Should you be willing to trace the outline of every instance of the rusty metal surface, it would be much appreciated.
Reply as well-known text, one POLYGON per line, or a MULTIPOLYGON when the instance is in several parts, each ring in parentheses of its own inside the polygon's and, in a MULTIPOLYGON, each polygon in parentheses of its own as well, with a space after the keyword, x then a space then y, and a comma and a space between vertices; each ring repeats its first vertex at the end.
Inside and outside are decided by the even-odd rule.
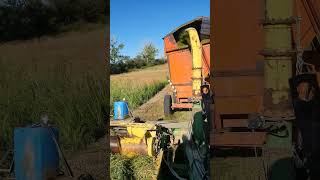
POLYGON ((164 38, 164 48, 165 52, 167 52, 177 49, 178 47, 174 38, 172 34, 167 36, 164 38))
POLYGON ((203 68, 202 74, 204 77, 208 76, 208 75, 210 72, 210 43, 206 43, 208 44, 203 44, 202 47, 202 53, 203 57, 202 62, 203 66, 202 70, 203 68))
POLYGON ((201 26, 200 25, 201 29, 200 34, 201 32, 201 34, 209 36, 209 33, 211 32, 207 31, 211 28, 209 27, 208 26, 210 22, 210 21, 209 17, 201 16, 199 17, 198 17, 183 24, 179 26, 172 31, 166 35, 165 35, 164 39, 165 38, 175 33, 176 32, 182 30, 180 29, 185 29, 189 27, 191 26, 189 25, 196 23, 194 22, 199 22, 201 26))
POLYGON ((164 37, 164 50, 168 60, 169 71, 170 81, 172 89, 175 93, 176 102, 179 103, 185 99, 193 97, 192 86, 192 55, 189 47, 178 47, 177 40, 179 33, 188 28, 191 27, 195 28, 199 34, 202 47, 202 62, 203 66, 202 69, 202 73, 204 77, 208 77, 210 70, 210 42, 208 39, 210 36, 210 18, 201 16, 182 25, 178 27, 172 31, 164 37))
POLYGON ((138 154, 139 155, 148 155, 147 149, 147 145, 143 142, 142 142, 138 144, 130 143, 132 144, 121 144, 121 151, 120 153, 124 155, 138 154))
POLYGON ((290 25, 296 23, 296 19, 293 17, 289 17, 291 18, 281 19, 267 19, 261 20, 261 24, 264 25, 271 25, 282 24, 286 24, 290 25))
MULTIPOLYGON (((215 94, 214 123, 215 128, 219 130, 223 128, 224 121, 221 117, 225 115, 249 114, 259 112, 262 108, 264 76, 263 56, 258 53, 264 48, 264 39, 263 28, 261 24, 261 19, 263 19, 263 1, 238 0, 218 1, 216 0, 211 3, 211 17, 212 21, 211 30, 211 42, 214 42, 214 46, 212 46, 211 53, 213 54, 210 62, 213 85, 211 87, 215 94)), ((245 119, 234 119, 234 121, 226 121, 226 126, 230 127, 245 126, 245 119)), ((231 138, 234 136, 226 136, 231 138)))
POLYGON ((111 152, 118 153, 120 153, 120 145, 119 138, 116 136, 110 136, 109 141, 110 139, 110 148, 111 152))
POLYGON ((216 95, 217 98, 228 97, 235 97, 244 96, 242 97, 249 96, 262 96, 263 92, 263 88, 264 80, 263 76, 239 76, 241 75, 236 76, 232 76, 232 73, 230 76, 225 75, 223 78, 223 76, 214 78, 214 84, 216 95))
POLYGON ((247 76, 263 76, 264 74, 264 72, 260 70, 234 70, 232 71, 214 71, 212 75, 214 78, 221 77, 230 77, 247 76))
POLYGON ((250 114, 255 114, 253 113, 259 112, 262 105, 262 97, 260 96, 242 96, 238 97, 223 97, 221 98, 217 97, 215 98, 214 117, 214 123, 213 123, 216 129, 219 129, 223 128, 221 118, 222 120, 221 116, 226 115, 250 114))
MULTIPOLYGON (((231 86, 239 82, 233 79, 243 74, 231 74, 236 71, 259 72, 256 68, 257 61, 264 58, 258 53, 263 51, 264 36, 261 23, 258 22, 265 18, 263 18, 264 14, 262 1, 255 1, 243 0, 241 1, 233 0, 227 1, 214 1, 211 3, 212 9, 211 17, 212 21, 211 32, 212 36, 211 42, 215 42, 211 52, 214 56, 211 60, 212 67, 211 69, 212 73, 219 77, 230 76, 230 80, 225 79, 221 80, 215 78, 213 83, 214 85, 216 95, 225 94, 230 91, 236 93, 238 89, 239 89, 249 86, 256 88, 252 86, 260 86, 257 84, 250 84, 253 82, 246 82, 244 81, 235 86, 231 86), (246 25, 243 26, 244 21, 246 25), (227 83, 222 81, 229 81, 227 83), (228 90, 232 88, 235 90, 228 90)), ((320 9, 320 0, 295 0, 295 15, 298 15, 302 17, 301 27, 302 29, 302 47, 304 48, 308 46, 314 37, 317 30, 320 17, 318 9, 320 9)), ((293 55, 295 51, 286 53, 280 52, 284 55, 293 55)), ((233 94, 227 93, 231 96, 235 96, 233 94)), ((267 22, 273 24, 276 22, 267 22)), ((255 95, 261 95, 260 93, 255 95)))
MULTIPOLYGON (((190 51, 187 47, 182 49, 176 49, 172 51, 168 52, 167 51, 168 64, 170 71, 170 81, 176 90, 176 94, 177 102, 179 102, 179 99, 184 98, 188 98, 192 97, 192 56, 190 51)), ((210 45, 211 44, 207 43, 202 45, 202 58, 203 66, 202 71, 203 75, 207 75, 210 71, 210 45)))
POLYGON ((223 133, 211 133, 210 136, 210 144, 214 146, 228 146, 233 147, 231 146, 246 147, 261 147, 265 144, 266 140, 266 133, 264 132, 227 132, 223 133))
MULTIPOLYGON (((293 19, 274 20, 270 19, 268 21, 264 20, 264 6, 263 1, 236 0, 220 1, 214 0, 211 4, 211 28, 211 42, 215 42, 210 52, 214 55, 211 59, 211 73, 213 77, 211 81, 212 89, 215 93, 216 98, 215 103, 215 116, 218 122, 215 122, 216 128, 223 128, 219 119, 221 114, 231 114, 262 112, 264 107, 262 103, 264 101, 268 102, 268 97, 271 101, 272 97, 268 95, 268 90, 265 95, 263 91, 264 85, 264 78, 263 68, 259 70, 258 66, 258 62, 263 62, 263 55, 268 56, 290 56, 294 55, 295 51, 280 51, 275 54, 264 50, 264 40, 263 23, 272 24, 286 23, 288 24, 293 23, 293 19)), ((294 14, 302 17, 301 27, 302 41, 301 43, 303 48, 307 47, 314 37, 317 30, 317 24, 319 17, 319 11, 314 11, 320 8, 320 0, 296 0, 295 5, 294 14)), ((270 105, 275 109, 279 108, 283 104, 276 105, 270 101, 270 105)), ((295 36, 295 26, 292 29, 295 36)), ((291 115, 292 111, 285 113, 291 115)))
POLYGON ((259 23, 263 16, 262 9, 263 5, 263 1, 240 0, 235 0, 221 1, 215 0, 210 4, 212 5, 211 12, 212 25, 211 32, 211 40, 214 44, 212 52, 213 56, 211 64, 213 65, 214 69, 218 71, 231 70, 249 69, 256 70, 256 60, 263 60, 263 57, 256 53, 263 49, 263 31, 262 27, 259 23))
POLYGON ((248 119, 224 119, 222 123, 224 125, 221 125, 225 128, 232 127, 230 128, 235 127, 248 127, 248 119))
MULTIPOLYGON (((308 47, 312 40, 315 36, 316 34, 320 34, 320 10, 319 12, 320 6, 320 1, 318 0, 295 0, 295 15, 301 17, 301 43, 302 49, 308 47)), ((294 33, 295 41, 297 38, 294 33)), ((294 27, 293 30, 295 32, 296 27, 294 27)))
POLYGON ((261 49, 260 54, 264 56, 275 57, 283 56, 288 57, 294 57, 292 56, 296 55, 296 51, 294 50, 272 50, 274 51, 266 50, 262 50, 261 49))
POLYGON ((180 109, 178 108, 185 109, 192 109, 193 105, 192 103, 179 103, 179 104, 177 103, 173 103, 171 107, 175 109, 180 109))
POLYGON ((110 136, 110 146, 111 152, 115 153, 119 153, 123 155, 131 156, 138 155, 148 155, 148 148, 145 142, 144 143, 144 138, 140 138, 133 136, 125 136, 121 137, 115 136, 110 136))
POLYGON ((176 94, 178 98, 187 97, 191 97, 192 95, 192 87, 191 81, 192 71, 192 60, 191 62, 192 57, 190 51, 187 49, 183 49, 185 50, 180 50, 171 52, 167 54, 168 60, 168 65, 170 69, 170 81, 174 84, 191 84, 190 86, 176 86, 177 93, 176 94), (185 92, 182 94, 180 93, 185 92))

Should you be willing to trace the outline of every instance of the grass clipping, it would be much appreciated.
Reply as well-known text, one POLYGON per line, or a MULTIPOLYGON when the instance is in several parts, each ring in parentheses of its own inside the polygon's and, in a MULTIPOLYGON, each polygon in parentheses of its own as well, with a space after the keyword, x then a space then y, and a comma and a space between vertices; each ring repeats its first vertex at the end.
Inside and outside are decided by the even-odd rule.
POLYGON ((179 48, 188 47, 190 44, 190 40, 188 32, 184 31, 183 31, 179 34, 177 44, 179 48))
POLYGON ((152 158, 148 156, 136 156, 132 158, 128 158, 124 156, 117 154, 112 154, 110 160, 110 166, 111 164, 110 171, 111 179, 114 180, 149 180, 154 179, 155 169, 154 163, 152 158))
MULTIPOLYGON (((190 40, 190 38, 188 32, 184 31, 182 31, 179 35, 178 37, 177 44, 179 48, 185 48, 190 46, 191 45, 190 40)), ((207 36, 205 39, 204 37, 201 41, 202 44, 209 43, 210 41, 210 40, 207 36)))

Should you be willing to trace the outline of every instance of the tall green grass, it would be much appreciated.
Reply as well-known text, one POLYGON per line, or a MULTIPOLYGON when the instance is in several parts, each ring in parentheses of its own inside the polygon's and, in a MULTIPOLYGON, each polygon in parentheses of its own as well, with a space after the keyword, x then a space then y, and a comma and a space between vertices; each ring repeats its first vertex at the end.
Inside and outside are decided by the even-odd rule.
POLYGON ((161 80, 145 83, 138 80, 137 81, 133 81, 123 80, 125 81, 117 80, 112 80, 110 84, 110 107, 113 107, 113 102, 120 100, 124 99, 125 98, 128 103, 129 107, 129 108, 133 109, 141 105, 147 101, 166 86, 167 82, 166 80, 161 80))
POLYGON ((75 150, 85 148, 87 144, 92 143, 95 139, 97 130, 104 127, 104 120, 108 111, 108 101, 109 103, 107 88, 108 79, 105 73, 98 70, 90 70, 90 68, 82 67, 87 70, 81 71, 74 69, 72 63, 62 62, 47 62, 51 65, 46 65, 42 63, 19 62, 4 60, 0 59, 0 146, 4 145, 10 148, 12 146, 13 132, 14 127, 25 126, 30 124, 39 122, 40 116, 42 112, 46 112, 49 117, 49 123, 59 127, 59 139, 64 148, 75 150))

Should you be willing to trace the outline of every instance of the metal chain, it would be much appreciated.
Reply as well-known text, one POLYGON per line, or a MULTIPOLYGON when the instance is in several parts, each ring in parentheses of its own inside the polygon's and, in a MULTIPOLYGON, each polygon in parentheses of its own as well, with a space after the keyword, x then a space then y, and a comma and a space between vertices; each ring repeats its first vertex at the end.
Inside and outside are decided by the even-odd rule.
POLYGON ((301 46, 301 34, 300 30, 301 24, 301 17, 297 17, 296 21, 297 21, 296 38, 296 46, 297 54, 296 71, 296 75, 297 75, 301 74, 303 70, 303 66, 305 63, 302 57, 301 46))

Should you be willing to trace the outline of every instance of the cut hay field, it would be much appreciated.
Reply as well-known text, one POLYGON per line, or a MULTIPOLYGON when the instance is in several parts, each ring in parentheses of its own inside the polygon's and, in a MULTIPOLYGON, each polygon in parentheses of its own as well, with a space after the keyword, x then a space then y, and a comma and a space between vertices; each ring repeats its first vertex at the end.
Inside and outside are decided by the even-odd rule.
POLYGON ((109 103, 107 86, 108 82, 108 66, 106 60, 106 43, 108 40, 106 30, 100 27, 85 31, 71 32, 54 37, 49 37, 25 41, 19 41, 2 44, 0 44, 0 144, 0 149, 4 146, 8 148, 12 147, 13 128, 19 126, 24 126, 31 123, 39 122, 40 114, 45 111, 49 117, 49 122, 59 128, 60 140, 64 148, 76 150, 84 148, 88 144, 95 141, 97 134, 104 125, 104 117, 107 113, 109 103))

